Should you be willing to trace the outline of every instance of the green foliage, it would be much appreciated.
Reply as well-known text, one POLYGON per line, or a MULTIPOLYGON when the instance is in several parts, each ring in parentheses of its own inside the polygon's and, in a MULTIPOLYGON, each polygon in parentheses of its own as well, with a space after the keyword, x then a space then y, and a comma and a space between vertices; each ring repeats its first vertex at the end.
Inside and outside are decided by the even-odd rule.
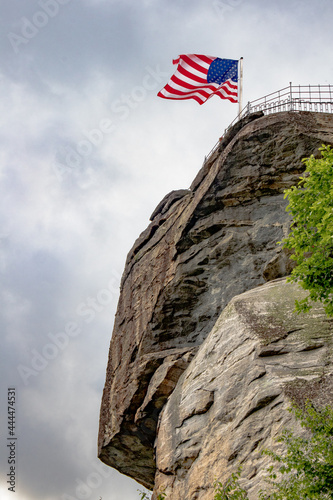
MULTIPOLYGON (((136 490, 140 492, 140 500, 150 500, 151 498, 151 496, 147 496, 149 495, 145 492, 140 490, 136 490)), ((166 496, 164 492, 163 491, 157 495, 157 500, 165 500, 166 498, 166 496)))
POLYGON ((147 493, 141 490, 136 490, 139 492, 140 500, 150 500, 150 498, 147 493))
POLYGON ((297 186, 285 190, 285 198, 288 198, 289 204, 287 208, 293 219, 289 236, 282 241, 284 247, 294 251, 292 258, 296 261, 297 265, 288 280, 298 282, 310 294, 304 299, 296 302, 296 312, 308 312, 311 307, 310 301, 321 301, 328 316, 333 316, 333 151, 330 146, 322 146, 320 149, 322 157, 316 160, 313 155, 309 158, 303 160, 306 165, 306 169, 297 186))
POLYGON ((265 449, 264 453, 276 461, 276 467, 272 466, 268 469, 269 475, 268 482, 273 493, 260 492, 260 500, 310 500, 333 499, 333 409, 329 406, 317 411, 308 401, 303 410, 294 406, 292 410, 302 426, 308 429, 309 436, 295 437, 291 431, 285 430, 278 441, 285 444, 286 453, 281 455, 265 449))
MULTIPOLYGON (((284 451, 282 455, 266 449, 264 453, 276 463, 268 468, 268 475, 269 493, 261 490, 259 496, 260 500, 333 500, 333 410, 331 406, 316 410, 308 401, 302 409, 295 405, 290 409, 300 423, 307 431, 303 436, 295 436, 291 430, 284 430, 278 441, 284 444, 284 451)), ((241 466, 231 476, 225 484, 218 481, 214 482, 215 495, 213 500, 248 500, 247 491, 240 487, 239 480, 241 473, 241 466)), ((147 493, 140 491, 140 500, 150 500, 147 493)), ((165 500, 166 496, 163 491, 157 495, 158 500, 165 500)))
POLYGON ((215 493, 214 500, 244 500, 248 499, 246 491, 240 487, 239 482, 241 471, 241 467, 239 467, 237 472, 233 473, 224 486, 219 480, 214 482, 215 493))

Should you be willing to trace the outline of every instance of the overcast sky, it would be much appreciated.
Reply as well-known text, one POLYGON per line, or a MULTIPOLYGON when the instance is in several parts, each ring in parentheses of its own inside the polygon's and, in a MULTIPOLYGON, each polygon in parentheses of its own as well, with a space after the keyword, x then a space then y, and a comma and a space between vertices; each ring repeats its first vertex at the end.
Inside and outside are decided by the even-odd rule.
POLYGON ((148 224, 150 215, 163 196, 171 190, 189 187, 207 154, 237 113, 237 105, 214 97, 201 106, 194 101, 171 101, 155 96, 173 73, 172 59, 183 53, 197 53, 233 59, 244 57, 244 103, 294 83, 299 84, 333 83, 332 30, 333 5, 331 0, 134 0, 1 0, 0 84, 1 88, 0 113, 0 174, 1 364, 1 439, 0 443, 1 499, 32 500, 123 500, 138 500, 138 484, 99 462, 97 455, 98 420, 110 339, 119 291, 119 283, 127 253, 135 240, 148 224), (17 404, 16 409, 16 494, 8 493, 5 474, 9 472, 7 438, 7 387, 16 387, 17 404))

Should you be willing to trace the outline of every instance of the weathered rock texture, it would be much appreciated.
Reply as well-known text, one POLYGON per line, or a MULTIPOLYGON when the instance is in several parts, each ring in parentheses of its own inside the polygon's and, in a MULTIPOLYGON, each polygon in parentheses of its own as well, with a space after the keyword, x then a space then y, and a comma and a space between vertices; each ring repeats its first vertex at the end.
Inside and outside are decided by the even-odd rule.
MULTIPOLYGON (((200 443, 193 443, 193 454, 183 462, 180 453, 178 467, 171 456, 170 440, 164 444, 169 447, 167 453, 162 447, 160 436, 165 436, 166 416, 171 414, 171 403, 180 393, 179 380, 214 326, 222 311, 233 297, 268 281, 287 275, 290 271, 291 262, 276 243, 287 234, 290 222, 282 190, 296 183, 304 167, 300 159, 314 153, 322 143, 333 143, 333 119, 331 114, 304 113, 281 113, 269 116, 253 115, 235 126, 223 140, 218 150, 207 161, 188 190, 174 191, 164 198, 152 215, 152 222, 135 243, 128 256, 122 280, 120 296, 111 343, 100 417, 99 456, 102 461, 150 488, 154 486, 156 469, 154 446, 159 416, 164 407, 157 443, 157 465, 162 472, 157 472, 157 484, 163 483, 165 474, 170 476, 167 488, 175 481, 173 500, 183 500, 198 497, 185 495, 175 470, 185 469, 198 460, 200 443)), ((200 392, 197 406, 193 398, 193 412, 208 416, 216 411, 214 390, 200 392)), ((243 405, 235 411, 239 416, 246 412, 246 398, 243 405)), ((189 417, 180 416, 181 427, 186 426, 189 417)), ((176 428, 169 437, 177 442, 176 428)), ((178 421, 176 414, 171 419, 178 421)))
POLYGON ((302 298, 307 294, 295 284, 287 284, 285 279, 279 279, 234 297, 223 311, 195 357, 181 378, 161 413, 156 444, 157 468, 155 490, 164 491, 171 500, 211 500, 215 497, 213 485, 216 478, 224 482, 242 463, 242 486, 247 489, 250 500, 258 498, 258 489, 265 487, 264 476, 269 460, 260 453, 265 448, 276 449, 275 439, 283 429, 293 425, 288 409, 291 397, 302 403, 309 397, 317 404, 333 403, 333 320, 328 320, 321 306, 315 305, 310 314, 295 315, 294 308, 295 297, 302 298))

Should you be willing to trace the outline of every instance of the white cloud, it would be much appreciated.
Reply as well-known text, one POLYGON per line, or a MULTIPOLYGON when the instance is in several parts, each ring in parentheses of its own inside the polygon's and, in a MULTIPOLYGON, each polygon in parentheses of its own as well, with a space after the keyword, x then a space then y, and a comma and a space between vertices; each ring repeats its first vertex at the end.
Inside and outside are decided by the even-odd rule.
MULTIPOLYGON (((21 33, 23 16, 33 21, 40 2, 4 1, 1 26, 6 39, 0 50, 2 68, 0 78, 0 182, 0 269, 2 274, 0 293, 6 306, 1 315, 4 360, 1 366, 1 403, 6 395, 6 387, 15 384, 18 392, 17 414, 20 443, 18 450, 18 499, 23 500, 60 500, 66 494, 75 497, 78 484, 90 486, 98 479, 96 452, 99 408, 120 278, 127 253, 138 235, 147 226, 149 216, 165 194, 173 189, 188 188, 208 152, 237 113, 237 106, 214 97, 201 107, 193 101, 176 102, 159 99, 155 96, 173 73, 172 59, 183 52, 195 52, 233 58, 244 57, 244 104, 290 83, 332 83, 333 66, 330 62, 332 3, 324 0, 318 2, 281 0, 278 5, 260 0, 185 1, 173 0, 137 1, 71 0, 15 54, 6 33, 21 33), (26 385, 16 368, 20 364, 36 371, 31 364, 35 354, 53 356, 44 367, 29 377, 26 385), (52 349, 57 334, 67 343, 65 348, 52 349), (73 322, 80 328, 80 335, 70 337, 68 333, 73 322)), ((140 486, 113 470, 104 467, 99 486, 90 488, 89 498, 137 500, 140 486)), ((0 451, 1 465, 7 466, 6 449, 2 441, 0 451)), ((10 498, 5 484, 1 483, 1 498, 10 498)), ((6 430, 6 417, 3 413, 1 423, 6 430)))

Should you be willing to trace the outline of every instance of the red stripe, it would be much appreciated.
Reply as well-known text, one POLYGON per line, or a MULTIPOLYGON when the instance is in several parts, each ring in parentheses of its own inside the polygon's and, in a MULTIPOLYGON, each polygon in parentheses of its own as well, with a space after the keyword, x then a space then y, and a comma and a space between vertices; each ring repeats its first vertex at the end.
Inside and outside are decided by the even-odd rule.
POLYGON ((188 83, 183 80, 179 79, 177 76, 173 75, 171 79, 172 82, 178 85, 183 86, 190 89, 193 88, 198 88, 198 86, 196 85, 192 85, 188 83))
POLYGON ((238 101, 238 100, 231 97, 220 95, 219 93, 215 94, 220 97, 222 99, 226 99, 232 102, 233 103, 237 103, 238 101))
POLYGON ((238 86, 237 83, 233 84, 235 83, 228 82, 227 84, 229 88, 236 90, 237 90, 238 86))
MULTIPOLYGON (((193 85, 180 79, 174 75, 173 75, 171 79, 172 82, 178 85, 185 87, 189 89, 196 89, 201 88, 201 86, 195 85, 193 85)), ((215 88, 213 89, 217 88, 215 87, 210 84, 205 83, 207 84, 203 86, 206 88, 215 88)), ((170 85, 170 82, 169 83, 170 85)))
POLYGON ((200 58, 200 59, 208 64, 211 64, 216 58, 216 57, 201 55, 193 54, 197 57, 200 58))
POLYGON ((229 81, 226 81, 217 91, 224 90, 232 94, 238 95, 237 94, 237 86, 231 85, 229 81))
POLYGON ((188 90, 183 91, 172 88, 167 85, 163 90, 164 90, 171 95, 178 96, 189 96, 198 93, 208 98, 209 95, 211 95, 211 91, 210 93, 208 88, 208 90, 199 88, 198 89, 188 90))
MULTIPOLYGON (((165 96, 160 92, 159 91, 158 96, 165 99, 176 100, 181 100, 192 99, 196 100, 199 104, 203 104, 205 102, 214 95, 216 95, 222 99, 226 99, 232 102, 232 103, 236 103, 239 101, 230 96, 221 95, 219 92, 210 94, 209 96, 202 96, 202 99, 198 96, 194 95, 176 96, 175 95, 165 96)), ((197 93, 201 94, 201 91, 197 93)))
POLYGON ((217 90, 218 87, 217 87, 212 84, 201 84, 199 85, 188 83, 175 77, 174 77, 168 82, 168 86, 177 88, 178 85, 186 89, 192 90, 193 89, 210 88, 213 90, 217 90))
POLYGON ((210 65, 216 58, 216 57, 209 56, 196 54, 184 54, 180 56, 179 55, 179 59, 183 59, 184 61, 186 58, 188 63, 188 59, 192 59, 197 58, 210 65))
POLYGON ((174 75, 173 75, 171 79, 167 85, 168 87, 168 92, 169 90, 174 88, 169 84, 174 83, 183 87, 185 87, 184 88, 183 92, 178 89, 174 89, 175 91, 178 90, 177 91, 185 93, 186 89, 193 90, 198 90, 202 89, 211 90, 214 92, 220 92, 218 91, 223 90, 227 93, 233 95, 233 94, 237 95, 237 85, 232 87, 229 83, 219 88, 212 84, 206 84, 201 86, 193 85, 190 84, 179 79, 174 75))
POLYGON ((206 74, 207 76, 208 70, 208 69, 203 66, 202 66, 190 58, 186 56, 183 57, 184 62, 185 62, 190 66, 197 70, 206 74))
POLYGON ((204 90, 210 90, 213 92, 220 90, 216 85, 212 84, 208 84, 199 86, 195 85, 188 84, 182 81, 176 81, 176 79, 171 79, 165 87, 166 88, 167 87, 170 89, 174 89, 175 91, 186 92, 194 90, 199 90, 197 91, 204 90), (184 88, 182 89, 178 89, 172 84, 177 84, 184 88))
POLYGON ((219 94, 223 96, 227 96, 231 98, 237 98, 237 95, 233 93, 231 93, 227 91, 225 90, 227 89, 222 89, 215 93, 218 94, 219 94))
POLYGON ((225 82, 220 88, 217 89, 220 90, 224 90, 230 93, 236 93, 234 88, 230 87, 228 83, 229 82, 225 82))
POLYGON ((192 99, 196 100, 200 105, 204 103, 205 101, 206 100, 201 100, 198 96, 184 97, 179 97, 165 96, 159 93, 158 92, 158 96, 165 99, 177 100, 181 100, 192 99))
POLYGON ((196 75, 190 70, 198 71, 204 75, 208 74, 208 68, 201 66, 200 62, 210 65, 216 58, 214 57, 195 54, 186 54, 179 57, 172 62, 178 63, 176 74, 173 75, 167 84, 158 94, 159 98, 181 100, 192 99, 196 100, 199 104, 203 104, 207 100, 214 95, 218 96, 222 99, 227 99, 234 103, 238 103, 238 96, 237 94, 238 84, 231 81, 223 82, 220 87, 213 83, 208 84, 207 79, 196 75), (187 64, 189 68, 185 70, 183 63, 187 64), (177 89, 173 86, 179 86, 184 89, 177 89), (163 90, 168 95, 162 95, 163 90), (198 58, 198 62, 193 60, 198 58), (185 78, 189 80, 189 82, 185 81, 185 78))
MULTIPOLYGON (((207 84, 207 79, 205 79, 195 75, 184 68, 180 66, 179 65, 177 69, 179 73, 200 84, 207 84)), ((172 77, 171 78, 172 80, 172 77)))
POLYGON ((238 98, 237 93, 235 96, 235 93, 231 92, 225 87, 222 87, 224 88, 218 90, 216 93, 219 97, 231 100, 233 102, 238 102, 238 98))
POLYGON ((183 91, 175 89, 167 84, 164 88, 165 91, 170 93, 170 95, 180 96, 183 95, 190 95, 194 93, 200 93, 200 94, 205 96, 209 96, 210 94, 206 89, 198 88, 196 88, 192 90, 185 90, 183 91))
POLYGON ((182 90, 177 89, 167 84, 164 88, 166 92, 170 93, 170 95, 180 96, 184 96, 188 95, 190 99, 190 95, 196 92, 208 97, 212 95, 218 95, 222 98, 233 100, 238 97, 234 92, 230 91, 227 86, 223 86, 223 87, 217 90, 213 85, 207 85, 203 87, 189 86, 186 89, 182 90))

